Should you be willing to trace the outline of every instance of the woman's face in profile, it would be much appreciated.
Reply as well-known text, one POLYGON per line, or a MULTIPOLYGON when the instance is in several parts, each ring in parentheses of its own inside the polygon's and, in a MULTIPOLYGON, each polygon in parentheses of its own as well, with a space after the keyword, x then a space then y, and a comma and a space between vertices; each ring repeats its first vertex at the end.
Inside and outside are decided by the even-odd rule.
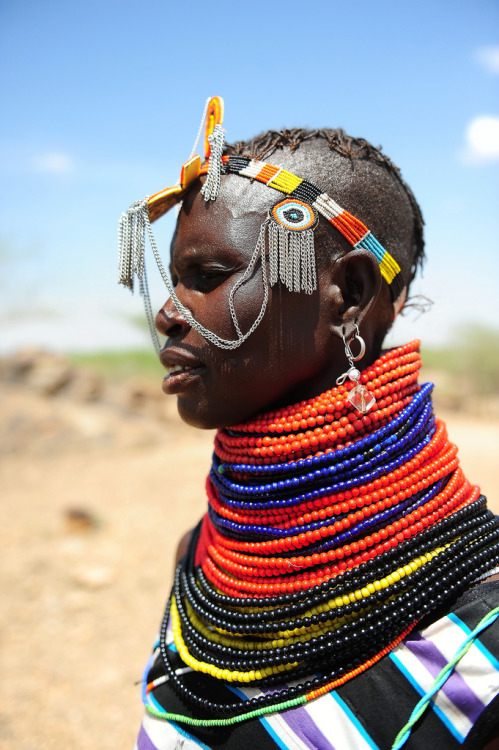
MULTIPOLYGON (((323 292, 329 281, 319 272, 318 289, 312 294, 290 292, 279 283, 270 289, 267 309, 258 327, 240 347, 229 351, 220 349, 205 339, 187 323, 168 299, 157 317, 157 328, 168 337, 160 359, 169 371, 163 383, 164 393, 177 395, 179 413, 187 423, 204 428, 220 427, 238 423, 269 407, 286 405, 312 396, 335 385, 330 365, 339 355, 342 359, 336 369, 344 368, 341 340, 331 334, 328 309, 323 292)), ((237 334, 229 311, 229 296, 232 288, 247 268, 256 246, 261 226, 269 209, 279 198, 274 192, 236 177, 224 177, 221 193, 216 202, 207 205, 196 188, 191 192, 184 203, 172 244, 170 270, 178 297, 201 324, 222 338, 237 339, 237 334)), ((239 325, 243 333, 249 330, 258 316, 264 297, 261 263, 259 259, 252 275, 235 293, 234 305, 239 325)))

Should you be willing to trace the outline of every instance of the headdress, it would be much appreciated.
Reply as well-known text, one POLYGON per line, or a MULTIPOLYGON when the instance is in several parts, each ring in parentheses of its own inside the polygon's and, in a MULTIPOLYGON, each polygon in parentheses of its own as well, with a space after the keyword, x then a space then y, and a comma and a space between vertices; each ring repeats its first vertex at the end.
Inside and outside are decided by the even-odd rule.
POLYGON ((281 281, 290 291, 312 293, 317 288, 316 267, 313 234, 320 214, 343 235, 353 248, 365 249, 372 253, 378 262, 381 274, 389 287, 392 301, 398 312, 405 287, 399 264, 381 244, 363 222, 344 209, 323 190, 311 182, 272 164, 242 156, 223 156, 224 132, 222 127, 224 106, 221 97, 214 97, 207 101, 194 151, 204 126, 204 162, 196 152, 182 165, 179 183, 134 203, 121 217, 119 229, 119 282, 133 290, 134 276, 138 278, 154 343, 159 348, 148 292, 144 258, 145 236, 147 232, 158 267, 174 305, 192 327, 211 342, 223 349, 236 349, 255 329, 263 317, 268 299, 268 285, 272 286, 281 281), (223 339, 200 324, 178 298, 158 252, 150 224, 179 203, 198 177, 207 175, 201 193, 206 201, 217 200, 222 174, 235 174, 260 182, 287 196, 272 207, 262 224, 254 252, 245 272, 232 289, 229 301, 230 311, 238 339, 223 339), (241 332, 233 302, 235 292, 253 272, 260 256, 264 297, 261 309, 251 328, 245 333, 241 332), (267 280, 267 249, 269 272, 267 280))

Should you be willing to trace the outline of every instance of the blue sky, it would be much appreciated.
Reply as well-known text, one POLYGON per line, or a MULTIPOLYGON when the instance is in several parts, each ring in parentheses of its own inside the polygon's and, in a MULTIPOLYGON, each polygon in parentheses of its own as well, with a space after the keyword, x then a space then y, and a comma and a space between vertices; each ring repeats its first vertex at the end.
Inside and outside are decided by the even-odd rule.
MULTIPOLYGON (((116 285, 116 229, 119 216, 131 202, 177 181, 180 165, 190 152, 206 97, 218 93, 225 98, 227 140, 245 139, 264 129, 297 126, 338 126, 380 145, 398 165, 417 196, 425 215, 428 262, 416 289, 434 299, 433 310, 415 321, 413 317, 396 324, 392 339, 399 341, 418 335, 431 344, 444 342, 458 322, 496 325, 499 312, 497 277, 499 181, 499 4, 494 0, 451 0, 324 2, 197 2, 86 0, 18 0, 0 5, 0 92, 3 112, 0 122, 0 325, 0 352, 29 344, 74 350, 147 345, 147 336, 127 321, 142 308, 140 301, 116 285)), ((172 216, 155 225, 165 255, 172 216)), ((164 294, 161 284, 153 283, 153 301, 159 305, 164 294)))

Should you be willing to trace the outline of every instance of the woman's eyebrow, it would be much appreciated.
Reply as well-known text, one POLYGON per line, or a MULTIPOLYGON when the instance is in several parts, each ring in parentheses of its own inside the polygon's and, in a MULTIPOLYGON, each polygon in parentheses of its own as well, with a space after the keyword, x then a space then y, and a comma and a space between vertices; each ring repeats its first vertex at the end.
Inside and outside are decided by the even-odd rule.
POLYGON ((193 245, 177 250, 174 247, 170 260, 170 269, 172 264, 178 267, 185 267, 189 265, 209 262, 238 267, 242 264, 246 265, 249 259, 243 251, 234 246, 211 245, 205 245, 202 243, 193 245))

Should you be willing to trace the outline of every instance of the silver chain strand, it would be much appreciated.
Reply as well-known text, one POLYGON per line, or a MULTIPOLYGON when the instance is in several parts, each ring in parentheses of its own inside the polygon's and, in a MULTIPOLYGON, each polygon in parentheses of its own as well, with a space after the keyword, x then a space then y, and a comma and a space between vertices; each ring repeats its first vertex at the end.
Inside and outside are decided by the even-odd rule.
POLYGON ((133 292, 134 286, 134 275, 139 279, 139 291, 143 300, 146 318, 149 330, 155 350, 159 354, 161 347, 158 335, 155 326, 155 318, 152 311, 148 286, 145 262, 145 232, 148 197, 136 202, 120 218, 118 232, 119 254, 119 282, 128 288, 133 292))
POLYGON ((207 176, 204 184, 201 189, 201 193, 205 201, 216 200, 220 187, 221 179, 222 159, 224 144, 224 134, 225 132, 220 124, 217 124, 208 139, 210 146, 210 151, 207 176))
POLYGON ((231 316, 238 331, 238 338, 234 340, 224 339, 206 328, 195 319, 189 309, 182 304, 176 294, 170 278, 165 269, 158 251, 146 207, 146 225, 151 246, 160 273, 176 309, 194 329, 210 342, 222 349, 231 350, 238 348, 254 331, 261 321, 265 312, 268 300, 268 284, 266 276, 265 248, 264 235, 264 228, 260 231, 259 239, 249 265, 242 277, 236 284, 229 297, 229 305, 231 316), (259 313, 251 327, 245 334, 241 334, 233 306, 233 297, 236 290, 249 276, 259 255, 261 255, 262 265, 262 278, 264 289, 264 299, 259 313))
POLYGON ((134 285, 134 275, 142 279, 144 267, 145 239, 145 211, 148 220, 147 207, 148 197, 133 203, 125 214, 124 212, 119 220, 118 234, 119 256, 119 283, 133 291, 134 285))
POLYGON ((149 330, 154 347, 158 356, 161 350, 161 346, 157 330, 155 324, 155 317, 152 310, 149 291, 148 287, 146 269, 144 263, 143 277, 140 281, 139 287, 141 296, 143 300, 146 317, 149 330))
POLYGON ((197 147, 204 127, 207 114, 208 107, 210 100, 209 96, 206 100, 204 109, 200 123, 197 135, 192 149, 189 158, 190 160, 196 152, 197 147))
MULTIPOLYGON (((146 226, 149 221, 148 210, 148 196, 141 200, 134 202, 129 208, 127 212, 123 213, 120 219, 118 231, 119 257, 119 283, 134 291, 134 276, 137 270, 134 263, 134 258, 141 256, 141 261, 138 265, 144 269, 145 241, 146 226)), ((147 283, 144 287, 144 293, 148 295, 147 283)))
MULTIPOLYGON (((209 102, 210 102, 209 96, 206 100, 204 108, 199 127, 195 141, 189 156, 189 160, 193 157, 196 152, 197 147, 201 137, 205 124, 209 102)), ((175 210, 177 217, 182 209, 183 200, 179 200, 175 206, 175 210)), ((176 184, 180 184, 180 177, 176 184)))
POLYGON ((260 254, 262 263, 262 275, 264 291, 264 297, 260 311, 251 328, 246 337, 250 335, 250 333, 254 331, 261 321, 265 312, 268 301, 268 289, 265 254, 265 230, 269 221, 268 219, 262 224, 256 246, 247 268, 242 276, 235 284, 231 290, 229 297, 229 310, 237 333, 239 337, 243 337, 237 318, 234 306, 234 297, 235 293, 252 274, 260 254))
POLYGON ((269 255, 270 281, 271 286, 275 285, 279 279, 279 243, 278 239, 277 226, 275 222, 270 221, 268 227, 269 255))
POLYGON ((255 330, 265 314, 269 296, 269 282, 272 287, 280 280, 290 291, 312 293, 317 287, 313 232, 308 230, 299 233, 291 232, 276 224, 272 219, 268 218, 262 223, 255 248, 245 272, 232 288, 229 297, 229 311, 237 336, 235 340, 225 339, 206 328, 194 318, 190 310, 181 303, 176 294, 173 285, 160 256, 152 230, 148 210, 148 197, 132 204, 120 220, 118 233, 119 247, 119 282, 133 291, 135 274, 140 282, 140 293, 143 299, 148 325, 156 351, 160 351, 160 343, 155 327, 145 269, 145 238, 146 230, 159 271, 175 307, 193 329, 220 349, 232 350, 238 348, 255 330), (264 296, 260 310, 250 329, 244 335, 240 327, 234 305, 235 293, 252 275, 260 257, 264 296), (267 281, 266 251, 266 235, 268 236, 270 281, 267 281))
POLYGON ((272 286, 279 280, 286 286, 289 291, 297 292, 304 291, 309 294, 316 290, 317 286, 314 245, 313 230, 291 231, 277 224, 274 220, 270 219, 268 231, 269 247, 270 285, 272 286))
POLYGON ((176 294, 173 285, 160 256, 151 227, 147 206, 148 197, 136 202, 121 216, 119 228, 119 282, 133 291, 133 278, 136 274, 141 282, 140 292, 143 297, 148 322, 155 347, 159 352, 159 340, 156 333, 145 272, 144 253, 146 228, 154 256, 161 275, 173 303, 177 310, 191 326, 206 339, 220 348, 230 350, 238 348, 254 331, 261 321, 265 313, 269 297, 265 251, 265 231, 268 220, 263 223, 254 252, 244 273, 231 290, 229 297, 229 310, 238 336, 236 340, 224 339, 206 328, 195 319, 190 311, 181 303, 176 294), (244 335, 240 328, 234 306, 234 295, 244 282, 248 280, 253 272, 259 257, 261 257, 262 279, 264 290, 264 297, 260 311, 250 329, 244 335))

